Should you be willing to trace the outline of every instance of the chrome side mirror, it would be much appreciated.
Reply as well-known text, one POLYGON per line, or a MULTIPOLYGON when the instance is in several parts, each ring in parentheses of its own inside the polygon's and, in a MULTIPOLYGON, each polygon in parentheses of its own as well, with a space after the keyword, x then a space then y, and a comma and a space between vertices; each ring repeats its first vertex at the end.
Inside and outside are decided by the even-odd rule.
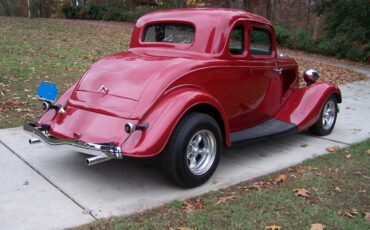
POLYGON ((319 73, 314 69, 309 69, 305 71, 303 75, 304 80, 308 86, 309 85, 315 83, 319 78, 319 73))

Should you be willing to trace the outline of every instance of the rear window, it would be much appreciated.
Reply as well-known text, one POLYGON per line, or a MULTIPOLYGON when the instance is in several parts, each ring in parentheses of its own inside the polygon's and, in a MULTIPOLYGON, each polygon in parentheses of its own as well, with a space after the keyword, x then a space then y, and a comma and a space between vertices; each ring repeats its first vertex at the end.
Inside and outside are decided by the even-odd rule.
POLYGON ((142 39, 143 42, 160 42, 173 43, 190 44, 193 42, 195 33, 195 29, 192 25, 182 24, 153 24, 155 25, 150 25, 145 28, 144 33, 142 39))

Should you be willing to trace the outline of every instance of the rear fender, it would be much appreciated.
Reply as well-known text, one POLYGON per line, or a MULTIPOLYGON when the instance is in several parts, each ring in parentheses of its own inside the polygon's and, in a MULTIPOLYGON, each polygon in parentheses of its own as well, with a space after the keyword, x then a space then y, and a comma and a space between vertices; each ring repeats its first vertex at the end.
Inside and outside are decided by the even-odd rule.
POLYGON ((149 127, 145 130, 138 130, 134 131, 121 147, 123 155, 135 157, 150 157, 159 154, 164 148, 178 122, 184 114, 196 106, 202 104, 209 105, 218 110, 222 118, 224 127, 220 127, 225 134, 225 140, 226 144, 230 144, 229 137, 229 130, 227 120, 224 112, 221 106, 212 96, 200 89, 189 86, 175 89, 167 93, 159 99, 143 117, 138 123, 141 124, 148 123, 149 127))
POLYGON ((283 121, 297 125, 298 131, 302 131, 310 127, 317 121, 319 117, 324 104, 328 98, 332 95, 336 96, 338 103, 342 102, 341 101, 341 93, 338 87, 332 84, 328 83, 314 83, 314 84, 301 88, 295 90, 285 102, 283 106, 279 111, 275 118, 283 121))

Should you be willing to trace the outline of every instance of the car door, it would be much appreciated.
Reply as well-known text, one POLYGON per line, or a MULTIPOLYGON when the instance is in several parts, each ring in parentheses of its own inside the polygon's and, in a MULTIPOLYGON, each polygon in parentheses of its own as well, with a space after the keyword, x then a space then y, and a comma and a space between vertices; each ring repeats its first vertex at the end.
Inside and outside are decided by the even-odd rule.
MULTIPOLYGON (((276 45, 275 45, 273 29, 268 25, 251 22, 249 25, 249 35, 247 40, 248 58, 247 56, 248 62, 250 78, 257 79, 264 85, 255 90, 262 90, 261 97, 259 102, 255 109, 255 114, 258 114, 260 120, 253 123, 261 123, 271 118, 276 114, 280 107, 282 94, 281 83, 281 73, 282 69, 277 65, 276 45)), ((245 122, 251 122, 249 117, 245 117, 245 122)))

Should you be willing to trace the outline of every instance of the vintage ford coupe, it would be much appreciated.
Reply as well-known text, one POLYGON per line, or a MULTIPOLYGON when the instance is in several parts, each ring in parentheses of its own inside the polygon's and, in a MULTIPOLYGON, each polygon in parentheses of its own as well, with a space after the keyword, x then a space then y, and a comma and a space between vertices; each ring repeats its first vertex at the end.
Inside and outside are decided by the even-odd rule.
POLYGON ((307 86, 299 87, 298 65, 293 59, 277 54, 274 29, 269 21, 262 17, 245 11, 221 9, 181 9, 155 12, 145 15, 138 20, 134 29, 128 51, 105 57, 93 65, 80 80, 62 95, 56 102, 48 96, 56 87, 49 83, 41 84, 51 87, 39 95, 43 100, 43 109, 47 112, 35 123, 26 123, 23 128, 35 135, 38 139, 30 138, 30 143, 41 141, 51 146, 63 148, 69 147, 75 150, 92 155, 85 162, 90 165, 112 159, 122 159, 126 157, 147 158, 156 156, 160 159, 165 173, 175 182, 184 187, 194 187, 200 185, 209 179, 216 169, 224 146, 229 146, 242 141, 250 141, 288 132, 300 132, 306 130, 318 135, 329 135, 334 127, 338 110, 337 104, 342 101, 340 91, 334 84, 317 82, 318 74, 314 69, 306 71, 303 77, 307 86))

